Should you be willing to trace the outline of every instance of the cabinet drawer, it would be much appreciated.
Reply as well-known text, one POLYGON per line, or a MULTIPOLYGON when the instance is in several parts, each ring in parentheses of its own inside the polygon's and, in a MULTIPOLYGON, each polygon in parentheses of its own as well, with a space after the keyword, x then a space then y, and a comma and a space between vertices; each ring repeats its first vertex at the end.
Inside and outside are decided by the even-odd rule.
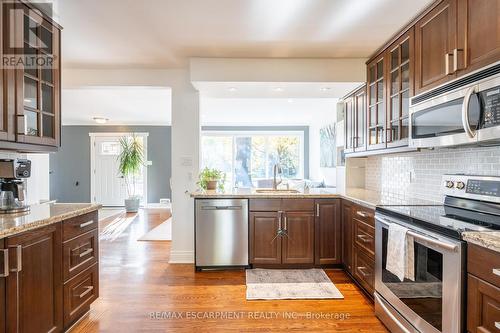
POLYGON ((373 227, 375 226, 374 215, 374 211, 370 209, 358 205, 354 205, 353 208, 353 218, 357 219, 364 222, 373 227))
POLYGON ((484 333, 493 332, 498 332, 500 328, 500 288, 496 287, 489 283, 477 278, 468 273, 467 288, 467 331, 473 333, 480 332, 484 333))
POLYGON ((467 268, 468 272, 500 288, 500 254, 491 250, 472 244, 468 244, 468 251, 467 268))
POLYGON ((64 327, 67 328, 73 324, 77 320, 90 309, 90 304, 98 298, 99 291, 98 270, 98 265, 95 264, 72 279, 64 285, 64 327))
POLYGON ((66 281, 94 264, 98 261, 98 230, 95 229, 87 233, 83 234, 78 237, 64 243, 63 246, 63 275, 64 281, 66 281))
POLYGON ((98 215, 97 211, 95 211, 63 221, 63 241, 66 241, 94 229, 98 229, 98 215))
POLYGON ((369 225, 355 218, 353 219, 354 237, 354 242, 357 248, 364 251, 369 257, 374 258, 375 254, 375 229, 369 225))
POLYGON ((261 211, 266 212, 273 211, 277 211, 281 210, 281 199, 251 199, 249 204, 250 208, 250 211, 261 211))
POLYGON ((370 258, 363 253, 358 250, 354 250, 354 276, 361 285, 364 288, 372 295, 374 291, 374 260, 370 258))
POLYGON ((281 210, 288 211, 314 211, 314 200, 312 199, 282 199, 282 201, 281 210))

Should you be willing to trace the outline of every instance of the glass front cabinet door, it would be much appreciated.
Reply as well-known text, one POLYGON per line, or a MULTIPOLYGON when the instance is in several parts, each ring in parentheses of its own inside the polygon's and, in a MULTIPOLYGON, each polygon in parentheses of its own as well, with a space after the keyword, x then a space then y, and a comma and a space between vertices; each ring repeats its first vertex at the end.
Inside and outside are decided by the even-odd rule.
POLYGON ((22 3, 19 7, 24 15, 15 15, 16 44, 24 46, 18 49, 18 54, 22 54, 25 61, 16 70, 16 95, 17 141, 21 143, 49 146, 55 147, 60 145, 60 29, 42 15, 39 11, 33 10, 22 3))

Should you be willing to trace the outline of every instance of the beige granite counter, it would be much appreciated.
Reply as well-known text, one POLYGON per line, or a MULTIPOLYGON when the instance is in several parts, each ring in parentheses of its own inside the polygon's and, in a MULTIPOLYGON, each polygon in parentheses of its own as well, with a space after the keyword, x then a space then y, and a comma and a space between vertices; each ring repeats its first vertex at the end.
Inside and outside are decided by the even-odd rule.
POLYGON ((479 232, 464 232, 462 235, 463 239, 469 243, 475 244, 500 253, 500 231, 481 231, 479 232))
POLYGON ((259 193, 254 189, 236 189, 230 192, 207 191, 191 193, 191 197, 198 199, 212 199, 235 198, 343 198, 364 206, 373 209, 377 206, 386 205, 427 205, 440 204, 433 202, 409 197, 399 194, 395 194, 373 191, 360 188, 349 188, 343 192, 338 191, 334 188, 314 188, 302 191, 298 193, 259 193))
POLYGON ((102 205, 95 204, 77 203, 73 204, 59 203, 49 203, 43 204, 32 205, 30 212, 21 214, 4 215, 0 215, 0 239, 26 231, 35 229, 44 226, 59 222, 66 219, 88 213, 99 209, 102 205))

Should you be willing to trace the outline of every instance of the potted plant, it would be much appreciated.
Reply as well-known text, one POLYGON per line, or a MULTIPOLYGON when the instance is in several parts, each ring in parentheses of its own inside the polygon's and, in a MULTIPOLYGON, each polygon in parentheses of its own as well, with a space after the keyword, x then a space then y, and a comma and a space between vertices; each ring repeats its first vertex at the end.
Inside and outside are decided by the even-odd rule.
POLYGON ((215 189, 223 190, 224 186, 225 178, 225 173, 219 170, 215 169, 204 168, 199 175, 199 180, 197 183, 201 189, 206 190, 217 190, 215 189))
POLYGON ((125 206, 126 212, 138 212, 141 197, 136 194, 136 176, 140 174, 141 168, 144 164, 144 153, 142 144, 137 137, 134 135, 130 137, 121 137, 119 141, 121 147, 121 151, 118 157, 119 161, 119 171, 124 178, 127 190, 128 197, 125 201, 125 206))

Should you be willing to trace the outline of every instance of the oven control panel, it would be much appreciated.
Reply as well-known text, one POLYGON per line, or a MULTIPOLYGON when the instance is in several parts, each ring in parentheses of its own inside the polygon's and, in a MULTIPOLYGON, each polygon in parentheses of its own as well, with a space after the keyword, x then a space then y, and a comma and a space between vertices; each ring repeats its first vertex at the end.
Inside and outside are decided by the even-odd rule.
POLYGON ((443 184, 442 186, 444 195, 449 196, 492 202, 500 203, 500 177, 479 176, 465 175, 443 175, 443 184))
POLYGON ((484 107, 484 123, 483 127, 486 128, 496 126, 500 124, 500 88, 496 88, 492 89, 482 92, 481 93, 481 97, 483 101, 484 107))

